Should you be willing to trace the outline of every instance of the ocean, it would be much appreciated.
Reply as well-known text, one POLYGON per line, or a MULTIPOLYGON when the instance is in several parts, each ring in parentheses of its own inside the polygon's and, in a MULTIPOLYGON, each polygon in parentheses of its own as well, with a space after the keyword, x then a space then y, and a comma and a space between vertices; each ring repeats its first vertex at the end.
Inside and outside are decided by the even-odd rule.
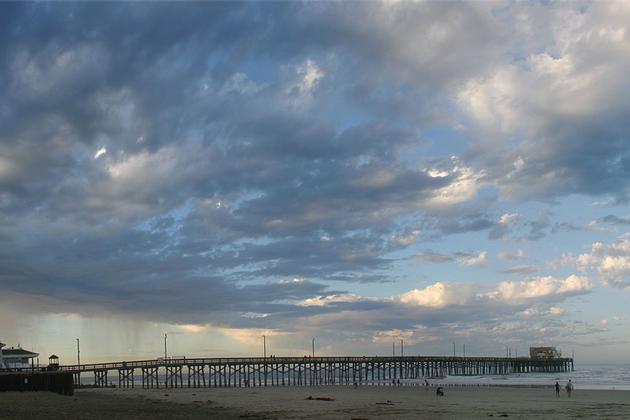
POLYGON ((508 375, 486 376, 451 376, 435 381, 446 384, 450 384, 509 385, 530 385, 534 386, 543 385, 552 386, 557 380, 563 387, 570 379, 574 385, 575 389, 583 389, 630 390, 630 364, 620 365, 607 364, 585 365, 576 364, 574 372, 548 373, 528 373, 508 375))

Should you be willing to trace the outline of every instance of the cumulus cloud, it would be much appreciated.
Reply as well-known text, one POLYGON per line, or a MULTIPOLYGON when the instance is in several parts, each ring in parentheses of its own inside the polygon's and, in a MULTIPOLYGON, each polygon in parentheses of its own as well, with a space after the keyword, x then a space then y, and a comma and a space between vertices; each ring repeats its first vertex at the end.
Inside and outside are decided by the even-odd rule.
MULTIPOLYGON (((609 193, 624 199, 628 186, 623 162, 628 158, 623 132, 627 131, 627 121, 623 115, 630 105, 628 98, 621 94, 628 87, 627 80, 616 76, 629 71, 630 61, 618 57, 625 57, 630 45, 630 41, 626 35, 629 10, 610 4, 594 5, 586 14, 578 7, 569 6, 556 9, 550 19, 551 24, 543 51, 528 51, 521 60, 499 64, 482 76, 471 78, 459 91, 459 103, 475 124, 486 132, 492 132, 497 139, 511 134, 523 137, 516 149, 507 150, 489 172, 497 176, 496 181, 503 196, 521 200, 531 196, 548 197, 577 192, 591 194, 609 193), (599 139, 596 146, 592 138, 599 139)), ((536 32, 538 19, 532 18, 514 24, 536 32)), ((487 147, 502 148, 497 142, 489 141, 487 147)))
POLYGON ((434 211, 473 200, 477 197, 477 191, 484 185, 483 180, 485 173, 483 170, 479 171, 475 171, 471 168, 463 165, 456 157, 452 157, 448 167, 440 168, 428 168, 423 171, 432 178, 441 179, 451 179, 448 185, 437 190, 426 201, 427 208, 434 211))
POLYGON ((607 286, 625 289, 630 289, 630 240, 622 238, 611 244, 605 244, 601 242, 596 242, 591 245, 591 252, 580 254, 576 256, 572 255, 564 255, 559 264, 566 265, 573 265, 583 272, 593 271, 598 274, 603 284, 607 286))
MULTIPOLYGON (((511 282, 507 281, 499 283, 493 290, 486 292, 476 292, 472 284, 460 284, 444 282, 438 282, 421 289, 415 289, 398 296, 399 301, 407 305, 431 308, 442 308, 459 305, 478 305, 492 310, 489 304, 494 303, 504 303, 510 305, 516 305, 559 301, 571 296, 590 293, 592 285, 588 278, 572 275, 564 279, 549 277, 537 277, 524 280, 511 282)), ((545 309, 548 315, 558 316, 564 313, 562 309, 552 306, 545 309)), ((539 313, 537 308, 530 308, 523 313, 539 313)))
POLYGON ((566 295, 575 295, 589 293, 592 287, 590 280, 585 277, 572 275, 564 279, 557 278, 549 276, 545 277, 538 277, 515 282, 501 282, 495 290, 487 294, 488 298, 495 300, 502 300, 508 302, 522 302, 530 299, 543 298, 551 298, 566 295))
POLYGON ((455 284, 438 282, 423 289, 415 289, 403 294, 399 297, 400 301, 405 304, 435 308, 440 308, 449 305, 460 305, 464 304, 474 296, 471 285, 459 285, 455 284))

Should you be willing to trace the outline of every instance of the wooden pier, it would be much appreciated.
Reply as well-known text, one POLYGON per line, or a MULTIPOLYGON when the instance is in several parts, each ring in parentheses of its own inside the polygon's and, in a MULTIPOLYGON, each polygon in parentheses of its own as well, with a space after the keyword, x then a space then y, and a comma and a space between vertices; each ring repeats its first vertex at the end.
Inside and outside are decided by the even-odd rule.
POLYGON ((316 385, 388 384, 400 380, 417 380, 425 378, 448 376, 462 376, 505 375, 517 373, 544 372, 562 372, 573 371, 573 358, 535 359, 525 358, 463 357, 429 357, 423 356, 377 357, 277 357, 255 358, 176 358, 96 364, 67 365, 58 367, 61 371, 72 372, 75 376, 75 383, 80 384, 80 375, 94 374, 94 386, 101 387, 113 385, 124 388, 131 388, 139 386, 143 388, 214 387, 306 386, 316 385), (117 384, 113 381, 117 375, 117 384))

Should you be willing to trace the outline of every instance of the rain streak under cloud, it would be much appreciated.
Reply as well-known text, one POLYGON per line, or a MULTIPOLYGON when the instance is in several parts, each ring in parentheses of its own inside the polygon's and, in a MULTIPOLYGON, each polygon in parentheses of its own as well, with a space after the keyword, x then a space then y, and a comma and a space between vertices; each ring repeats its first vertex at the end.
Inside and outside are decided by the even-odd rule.
POLYGON ((268 336, 276 354, 305 354, 314 335, 323 352, 331 354, 388 354, 392 341, 403 338, 410 353, 439 354, 450 352, 452 342, 466 344, 469 354, 503 354, 506 345, 525 352, 529 345, 548 343, 583 356, 630 354, 630 229, 630 78, 630 6, 623 2, 537 4, 489 2, 249 3, 0 4, 0 339, 70 357, 75 336, 84 337, 85 357, 95 360, 158 356, 163 332, 170 332, 177 353, 206 356, 258 354, 261 334, 268 336))

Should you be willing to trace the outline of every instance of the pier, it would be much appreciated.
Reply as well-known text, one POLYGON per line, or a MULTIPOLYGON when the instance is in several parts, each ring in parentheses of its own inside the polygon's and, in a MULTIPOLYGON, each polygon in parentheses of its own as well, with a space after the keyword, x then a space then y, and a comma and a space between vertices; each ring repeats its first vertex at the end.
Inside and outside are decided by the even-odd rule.
POLYGON ((375 357, 272 357, 254 358, 177 358, 59 366, 58 370, 74 374, 74 383, 79 385, 82 375, 93 375, 95 387, 104 387, 113 384, 122 388, 157 388, 166 387, 170 388, 290 386, 323 385, 384 384, 400 380, 414 380, 447 376, 462 376, 507 375, 517 373, 544 372, 563 372, 574 371, 573 358, 538 359, 525 357, 518 358, 476 357, 429 357, 425 356, 375 357))

